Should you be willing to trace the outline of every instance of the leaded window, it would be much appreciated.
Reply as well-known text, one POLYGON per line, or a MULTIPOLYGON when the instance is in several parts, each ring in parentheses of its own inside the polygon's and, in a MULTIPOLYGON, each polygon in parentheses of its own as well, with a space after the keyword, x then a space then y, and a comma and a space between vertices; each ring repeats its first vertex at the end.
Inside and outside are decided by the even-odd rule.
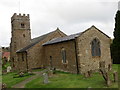
POLYGON ((63 63, 66 63, 66 51, 63 47, 61 51, 63 63))
POLYGON ((92 56, 101 56, 100 43, 100 41, 96 38, 92 41, 91 46, 91 48, 92 56))

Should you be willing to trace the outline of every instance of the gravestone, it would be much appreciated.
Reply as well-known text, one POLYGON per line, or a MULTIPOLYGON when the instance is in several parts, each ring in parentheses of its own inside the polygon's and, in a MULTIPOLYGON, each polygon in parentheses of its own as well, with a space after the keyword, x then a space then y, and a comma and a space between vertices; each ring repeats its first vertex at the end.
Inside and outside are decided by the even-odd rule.
POLYGON ((112 83, 110 79, 108 72, 106 75, 107 81, 106 80, 107 86, 110 86, 112 83))
POLYGON ((48 74, 47 73, 43 73, 44 82, 42 83, 47 84, 49 83, 48 78, 48 74))
POLYGON ((118 82, 118 72, 114 72, 113 74, 114 80, 114 82, 118 82))
POLYGON ((99 66, 99 71, 100 71, 108 87, 109 86, 111 85, 111 82, 108 71, 106 71, 105 66, 105 62, 103 61, 102 60, 99 64, 100 68, 99 66))
POLYGON ((54 70, 49 70, 48 72, 48 76, 51 77, 52 77, 54 72, 52 71, 54 70))
POLYGON ((11 66, 8 66, 7 69, 7 73, 11 71, 11 66))

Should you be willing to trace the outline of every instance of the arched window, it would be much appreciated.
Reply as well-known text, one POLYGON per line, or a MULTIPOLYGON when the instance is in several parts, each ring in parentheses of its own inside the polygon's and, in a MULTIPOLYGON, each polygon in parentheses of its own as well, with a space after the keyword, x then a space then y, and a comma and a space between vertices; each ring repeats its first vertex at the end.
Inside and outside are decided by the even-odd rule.
POLYGON ((96 37, 91 43, 91 48, 92 56, 101 56, 100 43, 100 42, 96 37))
POLYGON ((61 51, 63 63, 66 63, 66 51, 63 47, 61 51))

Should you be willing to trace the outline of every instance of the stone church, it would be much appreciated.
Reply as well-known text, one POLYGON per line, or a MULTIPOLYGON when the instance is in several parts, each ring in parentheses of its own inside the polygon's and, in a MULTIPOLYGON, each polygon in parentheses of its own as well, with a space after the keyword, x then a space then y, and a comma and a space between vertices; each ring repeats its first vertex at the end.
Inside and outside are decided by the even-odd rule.
POLYGON ((110 48, 110 44, 111 40, 109 36, 104 33, 94 26, 92 26, 86 30, 82 32, 80 32, 76 34, 69 35, 69 36, 64 33, 57 28, 56 30, 38 37, 31 39, 31 35, 30 22, 29 14, 25 15, 26 14, 20 15, 22 14, 17 15, 16 12, 11 18, 12 36, 10 46, 11 58, 13 70, 25 71, 28 70, 40 68, 48 68, 46 67, 54 68, 58 70, 65 71, 73 73, 85 73, 92 70, 98 70, 99 68, 99 62, 104 61, 106 69, 110 68, 112 63, 111 61, 110 48))

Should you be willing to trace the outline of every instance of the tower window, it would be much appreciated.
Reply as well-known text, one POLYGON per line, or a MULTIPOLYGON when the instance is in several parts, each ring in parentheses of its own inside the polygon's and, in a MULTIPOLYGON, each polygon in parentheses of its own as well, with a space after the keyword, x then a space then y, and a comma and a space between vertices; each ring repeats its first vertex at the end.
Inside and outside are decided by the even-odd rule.
POLYGON ((21 23, 21 28, 25 28, 25 24, 23 23, 21 23))
POLYGON ((91 48, 92 56, 101 56, 100 44, 99 40, 95 38, 91 43, 91 48))

